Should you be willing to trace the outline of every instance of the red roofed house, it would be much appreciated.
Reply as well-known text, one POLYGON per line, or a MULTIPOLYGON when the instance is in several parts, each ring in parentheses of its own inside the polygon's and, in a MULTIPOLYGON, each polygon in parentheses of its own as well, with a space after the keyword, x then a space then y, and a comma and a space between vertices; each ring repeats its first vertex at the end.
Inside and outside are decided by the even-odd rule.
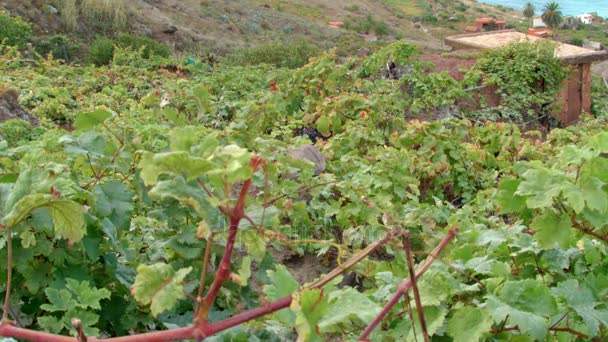
POLYGON ((485 17, 483 18, 477 18, 475 22, 475 26, 467 26, 465 30, 467 32, 479 32, 483 30, 493 31, 496 30, 504 30, 506 27, 506 21, 503 19, 497 19, 489 17, 485 17))
POLYGON ((550 29, 544 28, 529 28, 528 31, 528 35, 542 38, 546 38, 552 35, 553 33, 554 32, 550 29))

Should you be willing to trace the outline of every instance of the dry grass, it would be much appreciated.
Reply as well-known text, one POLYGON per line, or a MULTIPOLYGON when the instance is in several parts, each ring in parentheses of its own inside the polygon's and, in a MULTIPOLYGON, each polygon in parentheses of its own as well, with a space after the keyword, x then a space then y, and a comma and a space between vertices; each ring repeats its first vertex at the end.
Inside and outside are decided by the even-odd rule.
POLYGON ((76 0, 62 0, 60 10, 62 22, 68 31, 73 32, 76 30, 78 23, 78 10, 76 0))
POLYGON ((125 0, 82 0, 80 7, 80 13, 86 17, 93 20, 110 20, 114 29, 119 30, 126 27, 127 21, 126 7, 125 0))

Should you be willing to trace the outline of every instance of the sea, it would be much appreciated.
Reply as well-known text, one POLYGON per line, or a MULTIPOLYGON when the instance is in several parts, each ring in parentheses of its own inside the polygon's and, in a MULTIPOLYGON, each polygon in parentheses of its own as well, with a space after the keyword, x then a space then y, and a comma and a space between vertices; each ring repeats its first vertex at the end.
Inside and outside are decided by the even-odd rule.
MULTIPOLYGON (((557 0, 560 6, 563 15, 570 15, 574 16, 580 14, 597 12, 597 14, 603 17, 608 17, 608 0, 557 0)), ((550 0, 531 0, 478 0, 478 2, 496 5, 501 5, 519 10, 523 9, 526 3, 532 2, 535 7, 535 11, 537 15, 541 13, 544 6, 550 0)))

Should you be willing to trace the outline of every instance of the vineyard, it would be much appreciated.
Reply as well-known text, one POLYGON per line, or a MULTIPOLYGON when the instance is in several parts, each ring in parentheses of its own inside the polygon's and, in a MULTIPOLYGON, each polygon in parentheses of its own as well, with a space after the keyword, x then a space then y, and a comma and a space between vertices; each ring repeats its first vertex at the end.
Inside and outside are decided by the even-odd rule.
POLYGON ((567 73, 540 46, 525 63, 531 70, 491 61, 488 54, 460 82, 419 59, 415 46, 396 42, 367 57, 340 62, 330 51, 293 70, 266 66, 221 66, 159 58, 143 59, 141 52, 117 47, 109 67, 66 65, 50 58, 24 64, 17 49, 0 45, 0 93, 9 88, 18 92, 21 105, 40 119, 39 127, 18 119, 0 123, 0 275, 4 297, 0 335, 3 341, 165 341, 169 340, 230 341, 602 341, 608 339, 608 114, 587 115, 576 126, 548 131, 547 126, 530 126, 530 106, 542 108, 558 89, 535 92, 537 76, 559 85, 567 73), (500 85, 505 69, 514 72, 503 93, 504 107, 482 109, 472 115, 451 109, 449 116, 442 113, 460 101, 476 101, 471 89, 486 81, 500 85), (313 145, 324 157, 323 165, 293 156, 293 149, 313 145))

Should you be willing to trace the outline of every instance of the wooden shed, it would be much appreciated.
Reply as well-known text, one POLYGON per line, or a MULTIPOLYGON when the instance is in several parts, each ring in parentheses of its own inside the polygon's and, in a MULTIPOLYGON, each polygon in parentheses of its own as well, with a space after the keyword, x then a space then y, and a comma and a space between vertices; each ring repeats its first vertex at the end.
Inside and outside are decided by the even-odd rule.
MULTIPOLYGON (((597 51, 559 42, 556 51, 556 56, 564 65, 571 65, 574 69, 569 79, 564 82, 559 98, 561 105, 562 111, 554 114, 564 126, 572 124, 578 120, 582 112, 590 112, 591 106, 591 63, 599 61, 608 60, 608 51, 597 51)), ((529 35, 512 30, 497 31, 458 35, 447 37, 444 42, 456 50, 463 49, 492 49, 522 40, 534 41, 542 38, 529 35)))

